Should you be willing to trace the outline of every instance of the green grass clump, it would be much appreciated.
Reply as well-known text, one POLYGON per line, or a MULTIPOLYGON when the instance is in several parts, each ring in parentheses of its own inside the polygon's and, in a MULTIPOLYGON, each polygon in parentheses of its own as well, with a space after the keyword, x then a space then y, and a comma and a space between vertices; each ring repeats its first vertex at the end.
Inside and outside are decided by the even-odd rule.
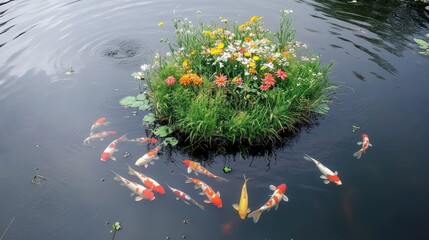
POLYGON ((264 144, 279 140, 282 132, 296 131, 299 125, 308 122, 312 114, 325 114, 328 110, 329 94, 333 87, 326 76, 331 66, 321 66, 318 56, 307 55, 307 46, 294 40, 294 33, 288 11, 281 11, 280 26, 277 32, 273 33, 262 26, 262 17, 254 16, 243 24, 231 23, 221 17, 222 27, 218 27, 215 23, 209 24, 202 22, 195 26, 189 22, 181 19, 175 21, 176 33, 176 44, 170 44, 171 52, 163 56, 157 55, 152 66, 143 66, 142 71, 136 76, 145 76, 153 111, 157 119, 171 127, 175 133, 193 144, 212 142, 248 144, 264 144))

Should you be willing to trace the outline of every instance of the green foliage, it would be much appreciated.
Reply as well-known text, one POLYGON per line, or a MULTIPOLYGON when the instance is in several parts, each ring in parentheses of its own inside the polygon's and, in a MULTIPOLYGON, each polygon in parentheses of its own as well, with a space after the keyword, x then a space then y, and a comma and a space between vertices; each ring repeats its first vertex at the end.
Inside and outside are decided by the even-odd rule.
POLYGON ((148 113, 148 114, 144 116, 143 121, 144 122, 148 124, 149 125, 155 124, 154 123, 156 119, 155 114, 151 113, 148 113))
MULTIPOLYGON (((415 38, 414 37, 414 41, 418 44, 419 44, 419 46, 422 50, 426 50, 424 51, 420 51, 419 54, 420 54, 428 56, 429 54, 429 43, 421 39, 415 38)), ((426 34, 427 37, 429 37, 429 34, 426 34)))
MULTIPOLYGON (((285 131, 296 131, 299 124, 307 123, 312 114, 325 114, 329 111, 330 93, 334 88, 329 82, 327 75, 331 66, 321 66, 318 56, 310 55, 306 45, 294 40, 294 33, 288 11, 281 11, 279 30, 275 34, 263 28, 262 17, 254 16, 241 25, 236 23, 228 24, 226 19, 221 19, 223 27, 219 27, 214 23, 209 24, 202 22, 195 26, 183 19, 175 20, 176 34, 176 44, 168 43, 172 51, 164 56, 156 55, 154 64, 143 72, 136 73, 135 76, 146 76, 145 81, 150 92, 149 97, 154 115, 146 115, 143 121, 150 124, 155 123, 155 117, 166 126, 159 126, 152 132, 159 137, 165 137, 175 134, 193 143, 211 142, 260 144, 273 142, 281 138, 280 134, 285 131)), ((165 142, 175 146, 177 141, 166 137, 165 142)), ((127 99, 125 106, 134 106, 138 104, 127 99)), ((135 101, 147 101, 146 97, 139 100, 136 96, 135 101)))

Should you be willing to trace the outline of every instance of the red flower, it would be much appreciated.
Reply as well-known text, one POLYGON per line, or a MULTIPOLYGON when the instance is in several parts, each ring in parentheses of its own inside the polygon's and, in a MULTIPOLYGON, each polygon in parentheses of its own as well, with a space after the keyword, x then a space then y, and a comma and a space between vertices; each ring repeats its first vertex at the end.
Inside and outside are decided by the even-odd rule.
POLYGON ((174 77, 175 76, 169 76, 165 81, 167 85, 171 86, 171 85, 175 84, 176 80, 174 77))
POLYGON ((264 84, 260 86, 259 89, 263 91, 269 90, 268 89, 272 86, 264 84))
POLYGON ((218 87, 225 87, 227 82, 227 77, 225 75, 221 74, 219 76, 215 76, 215 78, 214 82, 217 86, 218 87))
POLYGON ((276 76, 282 79, 283 81, 286 77, 287 79, 287 73, 285 72, 281 70, 283 69, 278 69, 276 72, 276 76))

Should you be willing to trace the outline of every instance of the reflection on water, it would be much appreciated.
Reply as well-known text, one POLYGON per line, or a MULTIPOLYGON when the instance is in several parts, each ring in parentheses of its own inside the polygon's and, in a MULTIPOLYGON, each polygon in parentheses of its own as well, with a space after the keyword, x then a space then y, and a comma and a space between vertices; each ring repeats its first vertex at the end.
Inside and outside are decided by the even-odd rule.
POLYGON ((426 231, 428 206, 426 159, 429 115, 427 69, 429 59, 419 55, 412 39, 428 33, 428 16, 422 5, 401 1, 359 1, 355 3, 334 0, 302 1, 233 1, 221 0, 215 5, 210 0, 154 1, 127 0, 121 1, 58 1, 4 0, 0 5, 0 123, 0 190, 0 234, 5 233, 3 239, 111 239, 111 226, 105 223, 120 221, 123 229, 115 235, 116 239, 183 239, 273 239, 429 239, 426 231), (198 176, 220 192, 225 206, 220 209, 206 204, 206 211, 176 201, 171 191, 151 202, 135 202, 129 195, 129 191, 115 183, 111 170, 125 176, 128 172, 126 164, 133 165, 134 161, 152 148, 148 145, 126 144, 120 146, 116 161, 100 162, 100 155, 111 139, 93 142, 92 149, 81 144, 94 120, 104 116, 112 123, 108 128, 131 137, 152 136, 142 125, 143 111, 133 116, 132 110, 120 108, 118 101, 124 96, 135 95, 138 87, 130 75, 157 50, 166 51, 166 46, 160 43, 161 38, 172 40, 174 29, 170 19, 179 16, 189 17, 193 22, 217 20, 219 15, 232 21, 242 22, 254 15, 263 16, 267 26, 274 30, 278 24, 277 9, 293 9, 298 41, 310 42, 310 48, 324 60, 334 62, 331 76, 334 83, 341 83, 329 113, 310 126, 304 126, 297 135, 284 138, 285 142, 270 147, 252 147, 192 149, 180 144, 177 148, 160 150, 160 160, 153 166, 138 169, 163 183, 167 182, 189 194, 199 202, 203 200, 190 184, 185 183, 186 168, 182 163, 183 158, 199 161, 212 172, 229 180, 228 184, 213 182, 203 176, 198 176), (247 184, 250 208, 254 210, 266 202, 270 184, 287 183, 289 202, 264 215, 256 225, 249 218, 241 222, 231 205, 239 200, 244 174, 251 179, 247 184), (313 156, 340 174, 343 186, 323 185, 317 169, 302 158, 305 153, 313 156), (374 146, 360 161, 353 158, 361 133, 369 133, 374 146), (35 175, 40 184, 30 184, 35 175), (224 166, 233 170, 228 173, 223 172, 224 166), (163 27, 156 26, 159 21, 165 22, 163 27), (361 128, 352 132, 353 124, 361 128))

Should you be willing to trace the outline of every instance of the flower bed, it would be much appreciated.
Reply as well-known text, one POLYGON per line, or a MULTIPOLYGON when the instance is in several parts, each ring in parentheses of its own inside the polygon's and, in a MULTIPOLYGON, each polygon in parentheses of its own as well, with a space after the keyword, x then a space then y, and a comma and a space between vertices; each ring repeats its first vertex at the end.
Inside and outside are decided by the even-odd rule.
POLYGON ((280 26, 277 32, 273 33, 263 27, 262 17, 254 16, 243 24, 231 23, 221 17, 219 26, 215 23, 208 24, 203 22, 195 25, 184 19, 174 21, 176 32, 176 44, 170 44, 171 52, 163 56, 157 55, 152 66, 142 66, 142 71, 136 74, 138 78, 145 79, 149 90, 148 96, 157 120, 166 124, 179 136, 192 143, 211 142, 216 139, 224 143, 256 144, 269 143, 280 139, 280 133, 286 131, 296 131, 298 125, 309 121, 312 113, 324 114, 328 111, 329 93, 333 88, 327 77, 330 66, 321 66, 318 56, 307 55, 307 46, 294 40, 294 33, 288 11, 280 11, 280 26))

